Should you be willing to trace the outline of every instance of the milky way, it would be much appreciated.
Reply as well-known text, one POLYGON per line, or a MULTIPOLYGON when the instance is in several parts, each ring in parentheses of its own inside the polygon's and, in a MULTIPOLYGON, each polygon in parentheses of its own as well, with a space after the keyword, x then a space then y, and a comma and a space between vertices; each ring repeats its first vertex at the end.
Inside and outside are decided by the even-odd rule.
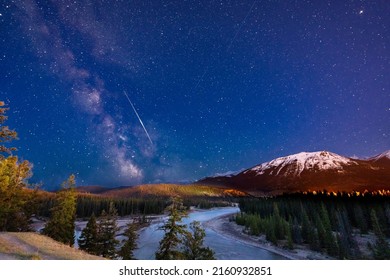
POLYGON ((32 0, 6 1, 0 3, 0 98, 10 107, 8 125, 19 133, 18 155, 34 164, 32 182, 43 182, 45 188, 54 188, 71 173, 76 173, 78 184, 114 186, 156 182, 192 181, 209 175, 247 168, 274 158, 304 151, 328 150, 346 156, 370 157, 390 148, 390 31, 390 4, 386 1, 250 1, 104 1, 32 0), (135 118, 123 91, 131 97, 131 101, 142 118, 135 118))

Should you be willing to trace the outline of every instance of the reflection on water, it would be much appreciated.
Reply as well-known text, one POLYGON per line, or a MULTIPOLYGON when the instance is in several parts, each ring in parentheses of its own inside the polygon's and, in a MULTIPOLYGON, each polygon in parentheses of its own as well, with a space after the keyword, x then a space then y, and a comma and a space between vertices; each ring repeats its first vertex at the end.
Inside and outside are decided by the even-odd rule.
MULTIPOLYGON (((244 244, 231 238, 225 237, 208 228, 206 228, 205 244, 214 250, 217 259, 226 259, 230 260, 239 259, 243 260, 248 259, 268 260, 275 259, 286 259, 283 257, 273 253, 250 245, 244 244)), ((158 223, 154 223, 141 231, 139 236, 138 243, 139 249, 135 251, 135 257, 138 259, 154 259, 159 243, 163 236, 164 232, 159 229, 167 218, 161 218, 158 223)), ((236 207, 226 207, 224 208, 217 208, 209 210, 191 212, 187 218, 183 219, 184 224, 188 224, 195 220, 203 222, 219 217, 226 214, 233 214, 240 210, 236 207)))

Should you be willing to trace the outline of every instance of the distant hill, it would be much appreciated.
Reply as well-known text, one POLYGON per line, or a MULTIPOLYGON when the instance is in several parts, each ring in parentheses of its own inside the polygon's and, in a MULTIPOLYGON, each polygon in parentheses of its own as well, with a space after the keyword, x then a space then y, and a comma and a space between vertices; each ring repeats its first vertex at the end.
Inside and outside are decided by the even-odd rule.
POLYGON ((285 192, 292 192, 313 190, 344 191, 346 192, 367 190, 372 191, 384 189, 389 191, 390 187, 390 151, 385 152, 369 159, 354 159, 338 155, 334 153, 326 151, 320 151, 318 152, 304 152, 275 159, 253 167, 234 175, 209 177, 203 179, 199 181, 200 184, 213 185, 232 188, 252 194, 256 195, 279 194, 285 192))
POLYGON ((105 187, 99 186, 80 186, 76 188, 77 192, 82 193, 100 194, 105 192, 109 190, 110 189, 105 187))
POLYGON ((164 184, 149 184, 145 185, 141 185, 132 187, 120 187, 111 189, 102 187, 80 187, 76 190, 81 193, 85 193, 96 194, 102 196, 118 198, 143 197, 168 197, 177 196, 185 198, 188 197, 234 197, 247 196, 244 192, 235 190, 230 188, 223 188, 214 186, 200 185, 196 184, 192 185, 164 184))
POLYGON ((80 250, 68 246, 58 242, 46 236, 31 232, 0 232, 0 260, 29 260, 33 259, 56 260, 102 260, 104 258, 88 254, 80 250))

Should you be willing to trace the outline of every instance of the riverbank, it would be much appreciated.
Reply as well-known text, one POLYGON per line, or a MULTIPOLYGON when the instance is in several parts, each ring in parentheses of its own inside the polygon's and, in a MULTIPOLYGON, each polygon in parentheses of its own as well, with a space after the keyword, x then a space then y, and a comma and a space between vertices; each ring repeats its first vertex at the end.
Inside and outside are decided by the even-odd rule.
POLYGON ((227 214, 211 220, 204 222, 204 226, 209 228, 219 234, 226 237, 237 241, 238 242, 255 247, 266 250, 292 260, 299 260, 316 259, 321 260, 330 259, 329 257, 323 254, 309 250, 301 246, 290 250, 275 246, 266 240, 264 236, 252 236, 244 233, 244 227, 237 225, 234 221, 230 221, 230 218, 235 214, 227 214))

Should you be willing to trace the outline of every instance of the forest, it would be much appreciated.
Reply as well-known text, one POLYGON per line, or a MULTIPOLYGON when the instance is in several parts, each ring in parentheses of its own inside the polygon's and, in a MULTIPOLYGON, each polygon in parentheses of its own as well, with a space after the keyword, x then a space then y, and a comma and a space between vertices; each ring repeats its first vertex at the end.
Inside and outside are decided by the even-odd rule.
POLYGON ((252 235, 265 235, 266 240, 278 246, 282 246, 291 249, 304 246, 312 250, 326 254, 333 258, 340 259, 390 259, 390 248, 387 240, 390 236, 390 202, 388 196, 367 193, 363 196, 357 193, 351 194, 343 193, 331 194, 324 192, 306 194, 302 193, 288 194, 270 198, 249 198, 240 200, 239 205, 241 212, 235 218, 236 223, 245 227, 247 232, 252 235), (373 242, 360 247, 355 237, 374 234, 373 242), (361 247, 368 247, 368 252, 361 247))
MULTIPOLYGON (((124 199, 114 198, 84 194, 77 194, 76 205, 76 216, 79 218, 85 218, 89 217, 93 214, 99 216, 103 210, 108 211, 111 202, 117 210, 119 216, 136 215, 142 215, 161 214, 168 205, 168 201, 155 198, 128 198, 124 199)), ((50 217, 50 210, 53 206, 55 202, 55 196, 42 195, 38 200, 39 208, 37 212, 39 216, 46 217, 50 217)))
MULTIPOLYGON (((135 216, 133 215, 141 216, 162 214, 169 204, 170 198, 151 197, 114 198, 96 195, 78 193, 76 203, 76 212, 77 218, 88 218, 93 214, 98 217, 103 210, 108 211, 111 203, 112 203, 117 211, 118 216, 135 216)), ((229 206, 238 201, 236 198, 227 198, 221 199, 207 198, 192 198, 188 197, 183 200, 183 204, 188 210, 192 205, 200 209, 209 209, 213 207, 222 207, 229 206)), ((56 195, 55 193, 43 193, 37 194, 35 205, 36 205, 36 211, 37 215, 43 217, 50 217, 50 211, 55 203, 56 195)))

